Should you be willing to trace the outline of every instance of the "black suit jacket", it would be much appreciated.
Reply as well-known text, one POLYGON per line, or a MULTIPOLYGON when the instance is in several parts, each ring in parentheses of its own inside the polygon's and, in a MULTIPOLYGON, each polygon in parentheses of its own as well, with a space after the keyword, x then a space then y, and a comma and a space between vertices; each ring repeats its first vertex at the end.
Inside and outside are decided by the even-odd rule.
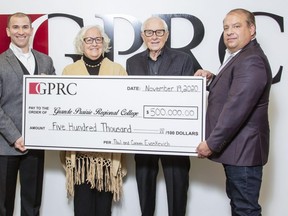
POLYGON ((208 104, 206 120, 206 140, 209 146, 214 153, 210 159, 224 164, 244 166, 250 166, 263 165, 268 161, 269 143, 269 134, 268 111, 269 95, 272 79, 272 75, 269 63, 259 44, 255 39, 247 45, 231 60, 227 64, 214 79, 210 85, 209 90, 208 104))
MULTIPOLYGON (((194 74, 193 63, 191 57, 187 54, 185 53, 165 46, 163 49, 163 59, 161 64, 159 68, 159 74, 160 76, 164 75, 169 76, 190 76, 194 74)), ((126 63, 126 70, 129 76, 130 75, 149 75, 148 62, 148 50, 146 50, 133 56, 128 59, 126 63)))

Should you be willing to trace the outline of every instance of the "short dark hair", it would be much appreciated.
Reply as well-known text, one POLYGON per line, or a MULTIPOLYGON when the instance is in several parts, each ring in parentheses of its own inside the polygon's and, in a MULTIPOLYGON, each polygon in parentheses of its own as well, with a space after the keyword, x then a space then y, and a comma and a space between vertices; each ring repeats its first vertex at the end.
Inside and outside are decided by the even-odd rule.
POLYGON ((256 26, 255 17, 253 13, 245 9, 239 8, 238 8, 236 9, 231 10, 228 14, 233 13, 241 13, 245 15, 247 20, 246 21, 249 26, 252 25, 254 25, 256 29, 256 26))
POLYGON ((246 17, 246 22, 249 27, 252 25, 255 27, 255 31, 253 35, 254 38, 256 35, 256 26, 255 17, 253 13, 245 9, 241 8, 236 8, 238 9, 234 9, 229 12, 228 12, 227 16, 228 14, 237 13, 244 14, 246 17))
POLYGON ((11 14, 8 18, 7 23, 7 27, 9 27, 10 23, 12 17, 27 17, 29 20, 30 26, 32 26, 32 21, 30 17, 31 16, 29 16, 26 14, 22 12, 18 12, 11 14))

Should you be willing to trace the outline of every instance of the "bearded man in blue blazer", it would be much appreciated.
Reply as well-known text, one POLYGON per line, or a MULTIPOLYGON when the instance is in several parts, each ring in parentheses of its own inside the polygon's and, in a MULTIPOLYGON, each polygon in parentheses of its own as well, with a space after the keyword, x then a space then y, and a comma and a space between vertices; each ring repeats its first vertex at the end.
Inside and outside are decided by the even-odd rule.
POLYGON ((30 18, 25 14, 19 12, 9 16, 6 31, 11 40, 9 49, 0 55, 0 215, 13 216, 15 193, 17 182, 17 176, 19 170, 19 178, 21 187, 20 191, 21 197, 21 216, 34 216, 39 215, 42 195, 43 170, 44 166, 44 150, 26 150, 22 134, 22 114, 23 74, 39 75, 43 74, 50 75, 55 74, 52 59, 46 55, 30 48, 29 41, 33 33, 30 18))
POLYGON ((227 14, 223 22, 223 34, 224 42, 227 48, 225 58, 223 64, 220 68, 219 73, 215 76, 208 71, 202 70, 198 70, 194 75, 206 76, 208 80, 212 80, 208 88, 209 92, 207 113, 206 120, 206 140, 200 143, 197 149, 198 153, 198 157, 203 158, 208 157, 212 160, 223 164, 226 177, 226 191, 227 195, 230 199, 231 210, 233 216, 261 216, 261 207, 258 202, 262 178, 263 166, 267 163, 269 148, 269 132, 268 112, 269 94, 272 81, 272 75, 269 63, 266 56, 262 50, 255 37, 256 33, 255 17, 252 13, 244 9, 234 9, 227 14))

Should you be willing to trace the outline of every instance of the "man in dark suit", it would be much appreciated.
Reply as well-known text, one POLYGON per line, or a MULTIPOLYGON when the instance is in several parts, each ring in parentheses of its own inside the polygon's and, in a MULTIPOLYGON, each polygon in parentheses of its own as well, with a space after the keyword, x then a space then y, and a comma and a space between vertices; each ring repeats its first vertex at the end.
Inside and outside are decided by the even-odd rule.
POLYGON ((260 46, 255 38, 256 33, 255 16, 250 12, 243 9, 236 9, 229 12, 226 16, 223 23, 224 33, 223 31, 224 41, 227 48, 226 52, 226 56, 231 55, 221 68, 217 76, 213 76, 209 71, 199 70, 194 74, 205 76, 209 79, 214 77, 208 88, 209 92, 206 122, 206 140, 200 143, 197 149, 199 158, 209 157, 212 160, 223 164, 226 176, 226 192, 231 201, 232 216, 261 216, 261 207, 258 202, 262 178, 262 174, 263 166, 267 163, 269 148, 269 134, 268 111, 269 95, 272 79, 271 70, 267 59, 260 46))
POLYGON ((37 75, 44 74, 55 74, 52 59, 46 55, 30 48, 29 41, 33 33, 33 29, 31 25, 31 20, 26 14, 20 13, 15 13, 9 17, 6 30, 8 36, 11 39, 10 48, 0 55, 0 148, 0 216, 13 216, 15 193, 17 182, 17 176, 19 170, 19 178, 21 186, 21 216, 34 216, 39 215, 42 195, 43 170, 44 166, 44 151, 40 150, 26 150, 23 138, 21 134, 22 128, 22 116, 23 74, 33 74, 37 75))
MULTIPOLYGON (((160 158, 163 169, 166 185, 168 201, 168 208, 169 216, 184 216, 186 211, 187 194, 189 183, 190 160, 188 156, 145 155, 140 154, 135 154, 136 170, 136 177, 138 188, 141 210, 143 216, 153 216, 155 208, 156 182, 158 171, 158 163, 160 158)), ((126 64, 126 68, 128 75, 142 75, 179 76, 190 76, 194 74, 193 64, 192 60, 188 54, 169 48, 165 45, 169 34, 167 25, 164 20, 163 20, 158 17, 151 17, 144 22, 141 29, 141 35, 144 42, 147 47, 145 51, 137 54, 128 59, 126 64)))

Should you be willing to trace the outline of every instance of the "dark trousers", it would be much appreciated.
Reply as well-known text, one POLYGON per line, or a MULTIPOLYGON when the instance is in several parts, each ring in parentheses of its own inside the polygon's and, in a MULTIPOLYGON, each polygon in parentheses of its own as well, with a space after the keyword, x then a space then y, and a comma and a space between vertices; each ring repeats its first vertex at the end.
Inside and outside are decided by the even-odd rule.
POLYGON ((258 202, 262 180, 262 174, 263 166, 253 166, 249 167, 243 166, 239 166, 223 165, 225 170, 226 178, 226 193, 230 200, 231 209, 232 213, 232 216, 261 216, 261 207, 258 202))
POLYGON ((142 212, 142 216, 153 216, 155 209, 156 185, 157 176, 159 168, 158 163, 160 158, 162 166, 165 179, 167 195, 169 216, 184 216, 186 212, 187 196, 188 189, 189 185, 189 180, 190 160, 188 156, 176 156, 154 155, 149 155, 135 154, 136 170, 136 177, 138 189, 141 210, 142 212))
POLYGON ((113 195, 111 192, 105 192, 104 190, 100 192, 96 189, 90 189, 91 185, 89 184, 82 184, 78 185, 75 185, 74 188, 75 192, 74 197, 74 215, 77 216, 111 216, 112 201, 113 195))
POLYGON ((38 216, 40 209, 42 197, 43 176, 44 168, 44 151, 40 150, 30 150, 26 155, 18 156, 0 156, 0 216, 13 216, 15 196, 15 194, 17 183, 17 176, 19 170, 19 178, 21 187, 20 191, 21 201, 21 216, 38 216))

